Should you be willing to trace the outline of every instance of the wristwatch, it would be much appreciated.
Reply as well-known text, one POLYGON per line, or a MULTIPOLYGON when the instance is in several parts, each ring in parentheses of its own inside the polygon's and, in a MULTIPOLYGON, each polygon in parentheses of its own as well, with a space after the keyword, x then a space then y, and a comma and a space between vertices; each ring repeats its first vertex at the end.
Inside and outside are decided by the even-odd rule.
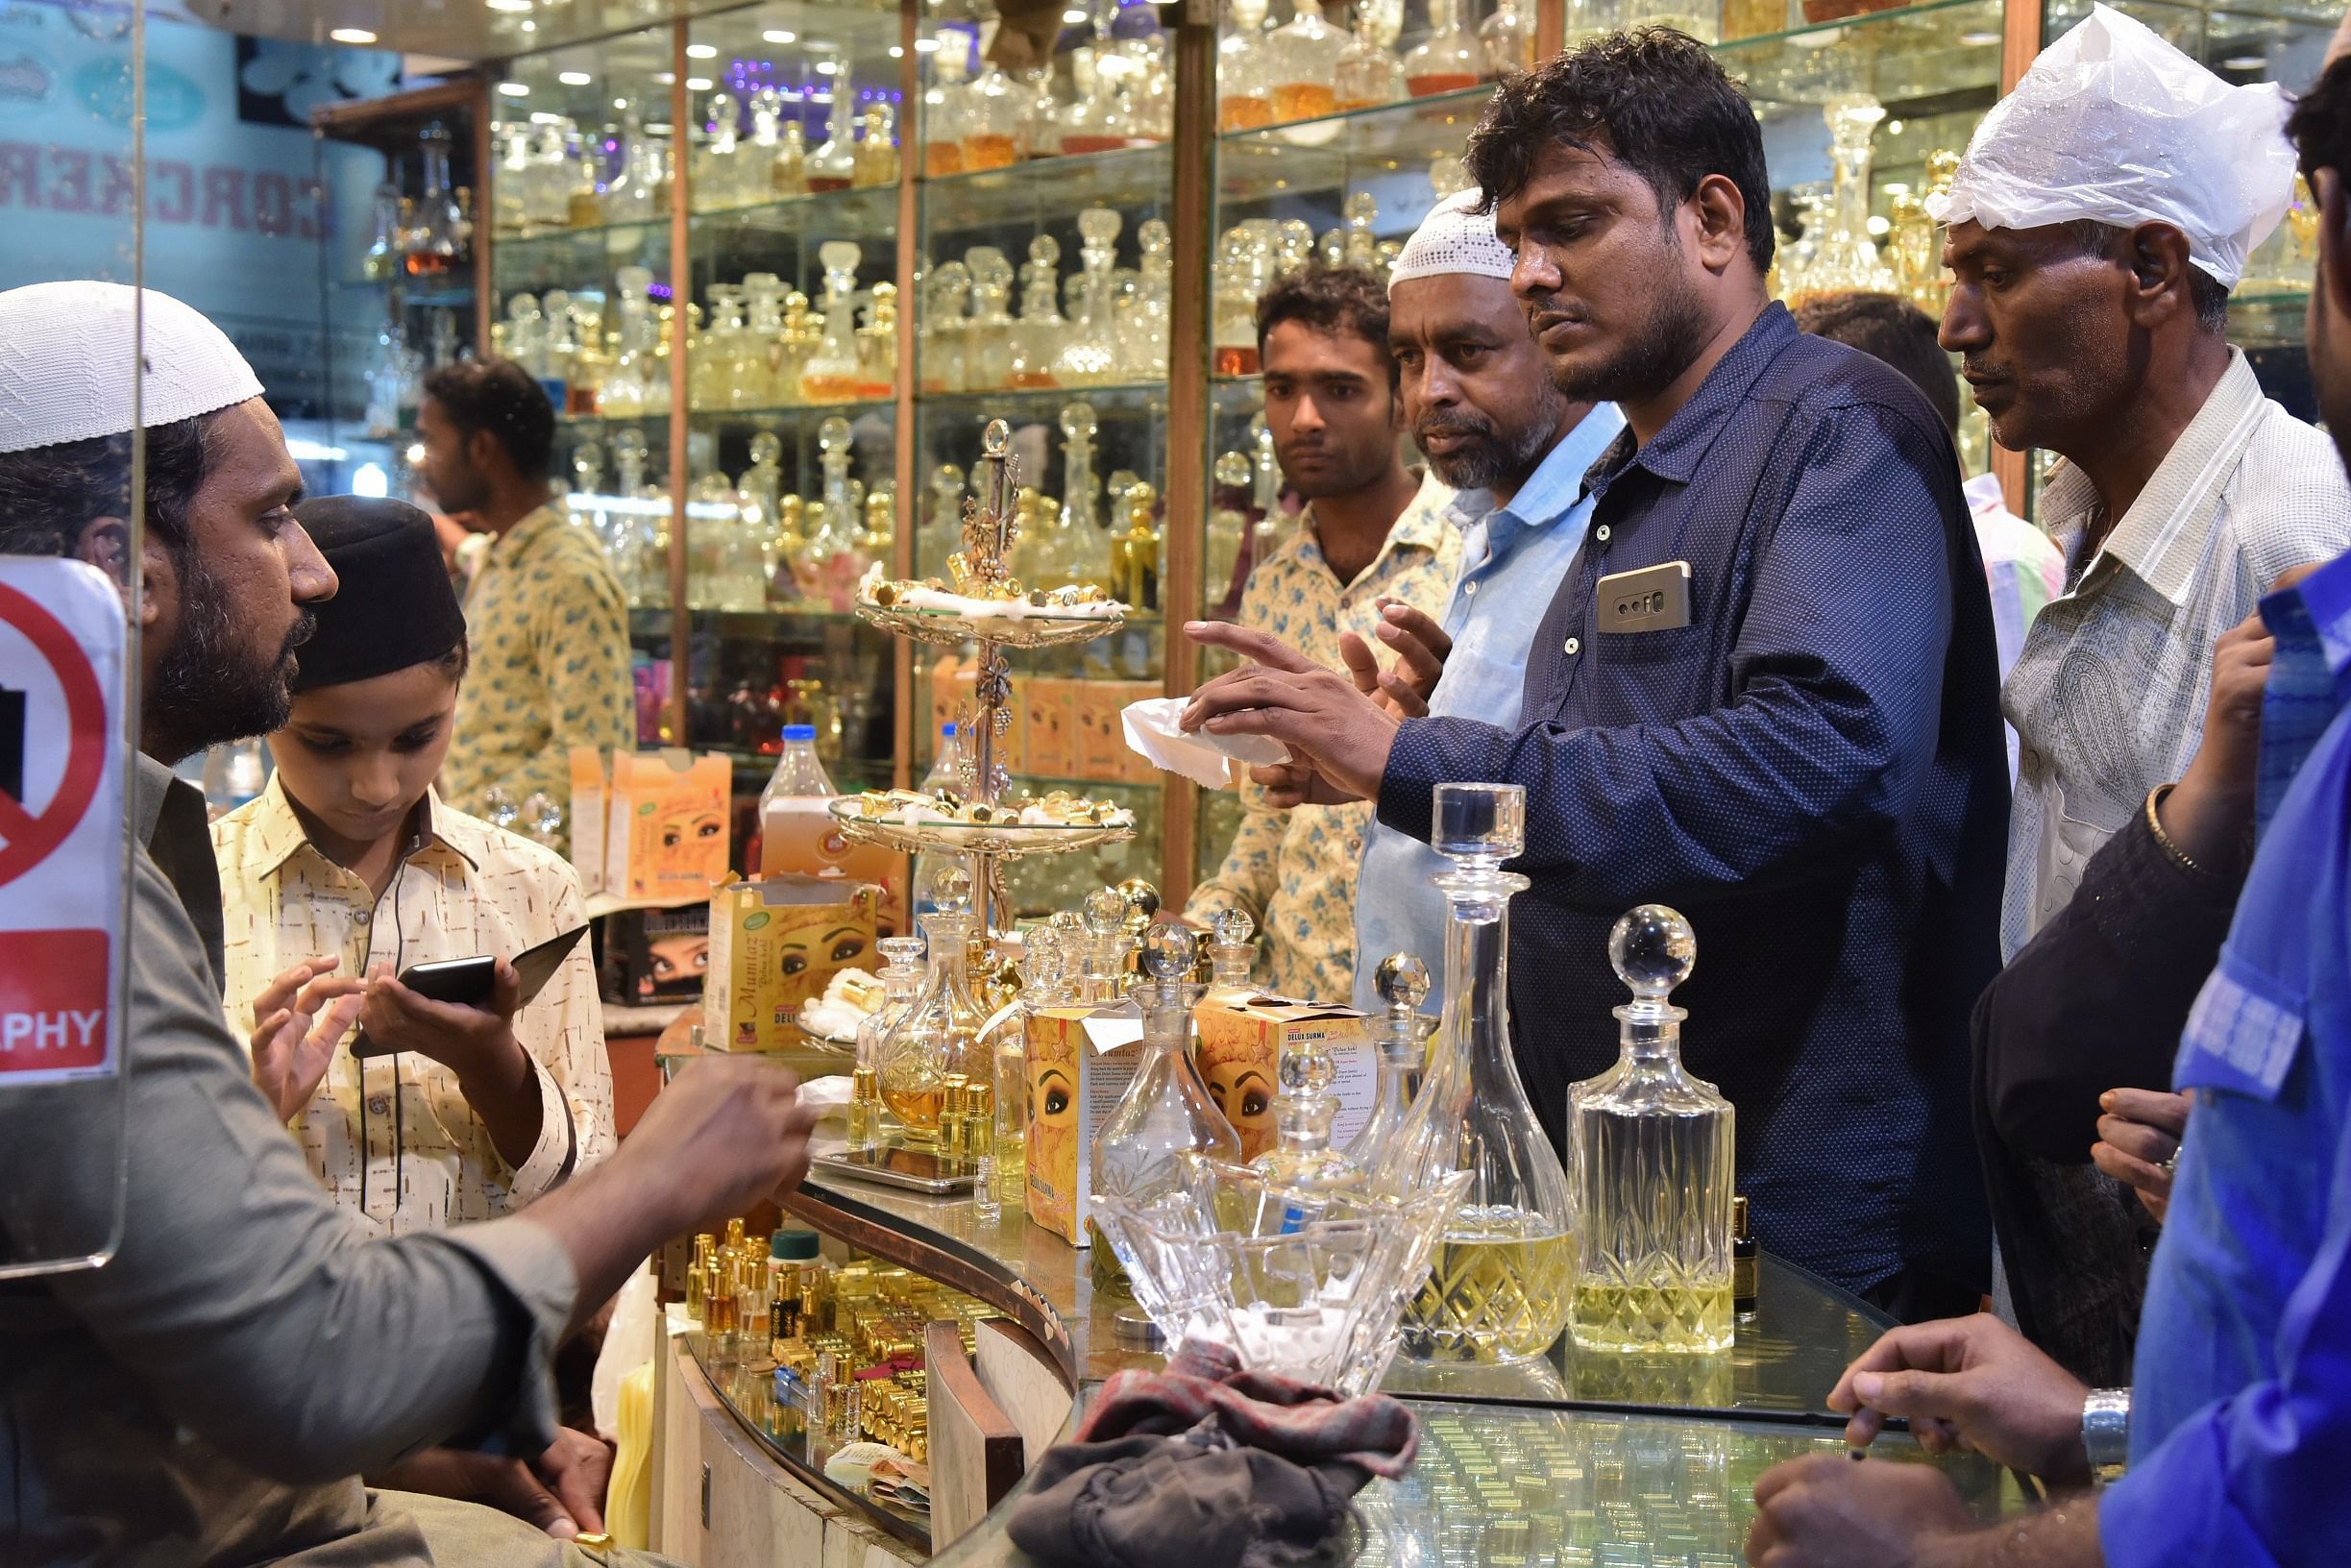
POLYGON ((2094 1482, 2101 1486, 2119 1477, 2127 1466, 2130 1432, 2131 1389, 2126 1387, 2091 1390, 2085 1400, 2082 1417, 2082 1442, 2094 1482))

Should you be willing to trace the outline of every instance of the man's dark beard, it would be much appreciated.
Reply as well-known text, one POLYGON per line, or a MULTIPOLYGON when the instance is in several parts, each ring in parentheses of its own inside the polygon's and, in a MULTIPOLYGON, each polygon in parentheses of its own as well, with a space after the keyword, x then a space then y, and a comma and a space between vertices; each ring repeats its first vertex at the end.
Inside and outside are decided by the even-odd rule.
MULTIPOLYGON (((1573 402, 1640 403, 1661 392, 1693 364, 1704 344, 1707 329, 1703 306, 1695 284, 1682 273, 1678 238, 1667 228, 1659 270, 1662 287, 1641 326, 1615 345, 1604 361, 1579 373, 1564 375, 1555 361, 1552 380, 1558 391, 1573 402)), ((1530 319, 1548 306, 1549 301, 1529 302, 1530 319)))
POLYGON ((294 649, 311 635, 316 618, 304 610, 274 662, 264 667, 232 650, 235 633, 222 591, 192 551, 181 562, 183 589, 180 635, 177 644, 161 660, 141 705, 149 719, 146 731, 177 760, 215 744, 269 733, 282 727, 290 716, 294 649))
POLYGON ((1467 409, 1430 417, 1414 427, 1415 442, 1439 433, 1466 433, 1485 438, 1482 443, 1444 456, 1423 453, 1439 480, 1457 490, 1484 490, 1506 482, 1523 484, 1547 453, 1566 404, 1566 398, 1547 380, 1539 383, 1529 424, 1510 440, 1501 439, 1491 419, 1467 409))

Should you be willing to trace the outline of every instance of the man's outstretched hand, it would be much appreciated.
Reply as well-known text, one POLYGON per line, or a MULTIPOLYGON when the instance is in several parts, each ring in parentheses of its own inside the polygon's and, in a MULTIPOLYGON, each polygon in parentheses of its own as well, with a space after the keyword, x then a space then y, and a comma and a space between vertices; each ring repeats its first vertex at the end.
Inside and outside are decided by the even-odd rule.
POLYGON ((1376 799, 1399 722, 1396 715, 1359 689, 1351 677, 1322 669, 1268 634, 1223 623, 1193 622, 1185 629, 1196 643, 1228 649, 1253 662, 1203 684, 1187 707, 1181 723, 1185 729, 1218 734, 1267 734, 1289 747, 1291 764, 1252 772, 1274 795, 1275 804, 1332 803, 1353 799, 1376 799), (1299 769, 1310 770, 1311 779, 1301 778, 1299 769))

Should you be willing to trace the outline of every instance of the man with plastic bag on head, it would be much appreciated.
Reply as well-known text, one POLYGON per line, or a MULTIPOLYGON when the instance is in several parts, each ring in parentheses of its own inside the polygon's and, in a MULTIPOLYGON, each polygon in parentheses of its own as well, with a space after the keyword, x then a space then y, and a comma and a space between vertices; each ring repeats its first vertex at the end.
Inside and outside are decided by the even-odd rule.
MULTIPOLYGON (((2289 567, 2331 557, 2351 544, 2351 492, 2324 436, 2265 398, 2245 356, 2225 340, 2227 296, 2290 203, 2294 171, 2276 86, 2230 86, 2134 19, 2102 6, 2048 48, 1978 127, 1947 194, 1932 202, 1954 281, 1941 330, 2002 446, 2061 453, 2040 499, 2039 519, 2066 555, 2066 592, 2038 612, 2003 691, 2003 709, 2021 740, 2000 927, 2004 962, 2071 900, 2092 854, 2144 809, 2153 790, 2188 775, 2200 745, 2216 645, 2289 567)), ((2035 1338, 2090 1376, 2116 1382, 2137 1319, 2153 1223, 2125 1188, 2088 1164, 2098 1132, 2087 1117, 2063 1162, 1996 1122, 1988 1154, 2018 1199, 2000 1232, 2003 1299, 2035 1338)))

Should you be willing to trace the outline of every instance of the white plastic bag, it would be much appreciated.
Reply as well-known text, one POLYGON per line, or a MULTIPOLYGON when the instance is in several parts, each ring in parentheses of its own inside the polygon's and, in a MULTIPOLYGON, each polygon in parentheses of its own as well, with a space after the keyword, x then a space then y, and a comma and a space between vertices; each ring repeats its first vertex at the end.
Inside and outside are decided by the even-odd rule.
POLYGON ((2295 159, 2283 132, 2288 101, 2274 83, 2231 86, 2132 17, 2100 3, 2088 18, 2042 52, 2011 94, 1997 102, 1979 124, 1947 195, 1929 198, 1928 212, 1936 222, 2018 230, 2089 219, 2126 229, 2150 220, 2171 224, 2187 234, 2192 261, 2227 288, 2238 284, 2249 255, 2274 230, 2290 202, 2295 159))

